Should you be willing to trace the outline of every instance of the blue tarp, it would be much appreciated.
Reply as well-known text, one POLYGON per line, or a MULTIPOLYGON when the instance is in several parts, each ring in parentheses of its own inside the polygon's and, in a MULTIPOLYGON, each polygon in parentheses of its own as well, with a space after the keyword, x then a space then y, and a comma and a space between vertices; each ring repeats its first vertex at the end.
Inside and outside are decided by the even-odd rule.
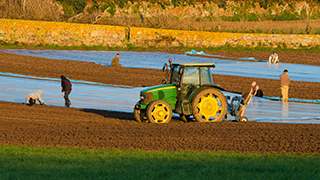
POLYGON ((192 50, 188 52, 184 52, 185 55, 197 55, 210 56, 220 58, 218 57, 223 58, 236 59, 251 60, 261 62, 268 62, 268 60, 264 60, 256 59, 253 57, 245 57, 237 58, 225 56, 218 55, 208 54, 202 51, 198 52, 196 50, 192 50))
MULTIPOLYGON (((288 101, 300 102, 315 103, 320 103, 320 100, 319 99, 315 100, 303 99, 292 98, 288 98, 288 101)), ((280 97, 268 97, 264 96, 263 98, 273 100, 280 100, 280 97)))
MULTIPOLYGON (((189 56, 181 54, 174 54, 159 52, 146 52, 124 51, 119 52, 117 51, 90 51, 68 50, 37 50, 15 49, 0 49, 0 51, 10 53, 54 59, 59 60, 69 60, 87 62, 91 62, 103 65, 104 66, 110 66, 113 58, 117 53, 120 53, 120 62, 123 67, 157 69, 161 69, 170 57, 175 63, 194 62, 204 62, 215 63, 216 67, 212 72, 214 74, 248 77, 274 79, 279 79, 279 75, 283 72, 284 69, 288 69, 290 78, 293 81, 320 82, 320 66, 316 66, 296 64, 284 63, 270 64, 266 62, 248 61, 241 61, 221 59, 219 55, 215 55, 216 57, 208 58, 210 57, 189 56)), ((281 63, 281 54, 279 57, 281 63)))
MULTIPOLYGON (((55 78, 43 77, 39 77, 35 76, 25 75, 10 73, 6 73, 0 72, 0 76, 9 76, 25 78, 35 79, 44 80, 59 81, 62 79, 55 78)), ((108 84, 93 82, 78 80, 74 80, 70 79, 71 82, 84 84, 95 85, 105 86, 112 87, 129 88, 133 88, 132 86, 116 85, 108 84)), ((290 98, 287 100, 291 101, 300 102, 305 102, 320 103, 320 100, 299 99, 294 98, 290 98)), ((277 97, 264 97, 262 98, 273 100, 278 100, 281 98, 277 97)))
MULTIPOLYGON (((72 102, 71 108, 89 108, 132 113, 133 111, 133 107, 140 98, 139 94, 144 88, 125 88, 102 86, 87 84, 83 84, 73 83, 73 89, 69 97, 72 102)), ((288 123, 315 123, 320 124, 320 116, 319 112, 320 108, 320 104, 301 103, 273 101, 261 98, 252 97, 251 103, 245 107, 247 107, 244 115, 248 117, 250 121, 288 123)), ((27 78, 21 78, 4 76, 0 76, 0 100, 5 101, 21 103, 25 103, 25 97, 30 93, 35 92, 40 89, 43 91, 42 99, 44 100, 45 105, 64 106, 64 99, 61 95, 61 85, 59 81, 31 79, 27 78)), ((230 96, 239 95, 234 93, 224 92, 223 93, 230 96)), ((234 120, 233 116, 228 115, 228 119, 234 120)))

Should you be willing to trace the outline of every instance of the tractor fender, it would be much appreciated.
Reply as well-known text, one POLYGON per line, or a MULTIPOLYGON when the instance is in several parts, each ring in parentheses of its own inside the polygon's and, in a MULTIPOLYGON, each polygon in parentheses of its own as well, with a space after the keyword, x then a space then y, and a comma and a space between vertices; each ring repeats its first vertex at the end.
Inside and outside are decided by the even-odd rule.
POLYGON ((195 90, 192 94, 189 99, 189 103, 191 103, 195 95, 202 90, 208 88, 212 88, 219 89, 221 91, 225 91, 225 89, 217 85, 209 84, 205 84, 207 85, 203 85, 195 90))

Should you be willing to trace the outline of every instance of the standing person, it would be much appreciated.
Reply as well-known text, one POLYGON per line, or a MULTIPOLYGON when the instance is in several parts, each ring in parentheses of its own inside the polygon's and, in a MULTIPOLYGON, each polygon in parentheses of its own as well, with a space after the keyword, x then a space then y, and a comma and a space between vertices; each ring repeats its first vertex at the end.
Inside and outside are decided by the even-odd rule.
POLYGON ((250 93, 254 96, 261 97, 262 99, 263 95, 263 92, 262 91, 256 83, 257 82, 252 82, 251 87, 250 93))
POLYGON ((170 57, 169 60, 168 59, 170 69, 172 69, 172 59, 170 57))
POLYGON ((119 53, 117 53, 117 54, 113 59, 111 63, 112 66, 121 67, 121 64, 119 64, 119 53))
POLYGON ((26 98, 25 97, 27 104, 28 102, 30 106, 31 106, 36 103, 37 100, 42 106, 44 103, 45 102, 41 99, 42 91, 40 90, 36 91, 38 92, 28 94, 26 98))
POLYGON ((168 84, 170 80, 169 81, 170 77, 169 68, 172 69, 173 65, 172 67, 172 60, 170 57, 168 61, 169 65, 166 63, 164 65, 162 69, 164 73, 165 70, 166 73, 165 78, 166 79, 162 80, 163 84, 168 84))
POLYGON ((273 51, 273 55, 272 53, 269 58, 269 63, 278 63, 279 62, 278 57, 278 53, 277 55, 276 51, 273 51))
POLYGON ((288 93, 290 81, 290 77, 288 75, 288 71, 286 68, 280 76, 281 86, 281 90, 282 100, 283 102, 287 102, 288 100, 288 93))
POLYGON ((69 99, 69 94, 70 94, 72 89, 72 85, 70 81, 65 76, 61 75, 61 94, 62 96, 64 91, 64 94, 65 104, 68 108, 71 104, 71 101, 69 99))

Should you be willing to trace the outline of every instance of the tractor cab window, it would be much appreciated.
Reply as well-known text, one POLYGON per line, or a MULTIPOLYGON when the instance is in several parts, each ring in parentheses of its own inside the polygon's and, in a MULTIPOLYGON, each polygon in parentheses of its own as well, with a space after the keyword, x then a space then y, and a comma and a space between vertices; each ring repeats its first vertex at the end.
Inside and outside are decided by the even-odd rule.
POLYGON ((198 68, 196 67, 192 67, 190 68, 185 68, 183 76, 183 83, 186 84, 195 84, 193 85, 199 84, 199 75, 198 68))
POLYGON ((200 68, 201 78, 201 85, 206 84, 213 84, 212 76, 210 72, 210 67, 202 67, 200 68))
POLYGON ((180 66, 174 66, 172 70, 171 76, 171 80, 170 84, 178 84, 176 85, 180 84, 181 75, 179 71, 180 71, 180 66))
POLYGON ((184 71, 182 81, 183 81, 182 86, 182 93, 181 91, 182 99, 184 100, 188 100, 188 98, 194 90, 198 88, 200 84, 199 81, 199 68, 195 67, 187 67, 189 68, 185 68, 184 71))

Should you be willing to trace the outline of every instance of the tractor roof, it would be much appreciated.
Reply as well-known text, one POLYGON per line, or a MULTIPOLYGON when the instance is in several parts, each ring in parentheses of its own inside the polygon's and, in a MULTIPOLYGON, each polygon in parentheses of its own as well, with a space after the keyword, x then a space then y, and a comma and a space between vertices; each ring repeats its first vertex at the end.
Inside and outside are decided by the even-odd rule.
POLYGON ((177 66, 178 65, 188 67, 211 67, 215 68, 215 64, 213 63, 172 63, 173 66, 177 66))

